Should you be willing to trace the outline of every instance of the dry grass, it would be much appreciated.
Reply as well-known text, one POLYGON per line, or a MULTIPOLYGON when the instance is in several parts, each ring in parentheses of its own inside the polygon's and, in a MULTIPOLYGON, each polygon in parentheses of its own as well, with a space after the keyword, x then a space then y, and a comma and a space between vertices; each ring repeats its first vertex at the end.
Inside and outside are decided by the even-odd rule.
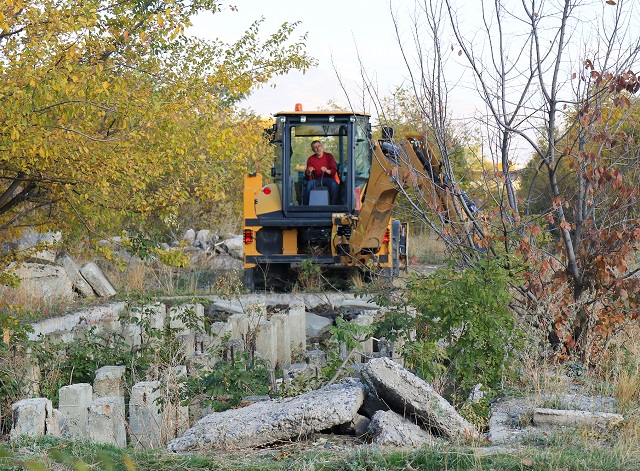
POLYGON ((426 232, 419 234, 410 234, 409 239, 409 255, 415 262, 423 264, 431 264, 436 265, 444 263, 447 259, 444 242, 434 234, 426 232))

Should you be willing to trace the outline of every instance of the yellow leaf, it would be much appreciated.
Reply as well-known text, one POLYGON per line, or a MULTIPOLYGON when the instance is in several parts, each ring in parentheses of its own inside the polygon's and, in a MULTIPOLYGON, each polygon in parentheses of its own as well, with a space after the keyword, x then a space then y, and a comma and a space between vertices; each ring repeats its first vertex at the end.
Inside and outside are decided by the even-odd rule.
POLYGON ((109 87, 109 83, 106 81, 105 80, 102 84, 103 88, 106 89, 109 87))

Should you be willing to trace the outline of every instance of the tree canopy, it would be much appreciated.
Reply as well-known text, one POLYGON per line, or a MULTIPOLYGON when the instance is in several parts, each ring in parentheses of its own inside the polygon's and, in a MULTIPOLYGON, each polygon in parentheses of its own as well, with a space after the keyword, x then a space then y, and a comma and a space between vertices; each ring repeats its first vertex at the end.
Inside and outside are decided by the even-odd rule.
POLYGON ((305 36, 291 39, 299 24, 287 22, 265 40, 260 40, 260 20, 255 22, 234 45, 199 39, 184 34, 192 16, 207 11, 220 15, 229 14, 220 2, 209 0, 8 0, 0 8, 0 231, 6 237, 24 225, 100 231, 113 225, 116 220, 143 218, 151 213, 163 218, 175 215, 178 206, 193 199, 222 200, 241 179, 246 168, 264 167, 266 147, 257 131, 262 126, 259 120, 240 111, 238 102, 274 76, 296 69, 305 71, 316 63, 305 51, 305 36))

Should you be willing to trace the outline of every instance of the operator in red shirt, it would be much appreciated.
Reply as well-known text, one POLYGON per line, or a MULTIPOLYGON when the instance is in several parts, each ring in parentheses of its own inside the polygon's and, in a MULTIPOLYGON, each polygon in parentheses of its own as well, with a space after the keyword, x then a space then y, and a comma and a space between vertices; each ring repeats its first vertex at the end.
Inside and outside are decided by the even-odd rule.
POLYGON ((309 200, 309 195, 312 188, 321 187, 327 187, 329 191, 330 201, 330 205, 335 205, 338 197, 338 184, 335 178, 337 171, 337 166, 334 156, 330 153, 324 152, 322 143, 318 140, 315 140, 310 144, 314 154, 308 158, 306 166, 305 175, 309 180, 305 194, 304 204, 308 204, 309 200))

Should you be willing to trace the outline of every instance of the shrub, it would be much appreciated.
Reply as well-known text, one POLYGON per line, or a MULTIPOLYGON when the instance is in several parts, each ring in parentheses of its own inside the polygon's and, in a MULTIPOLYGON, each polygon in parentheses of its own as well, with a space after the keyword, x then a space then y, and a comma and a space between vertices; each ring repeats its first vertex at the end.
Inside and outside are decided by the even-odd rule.
POLYGON ((385 320, 377 325, 378 335, 393 340, 401 336, 406 340, 403 349, 406 366, 415 370, 426 380, 440 385, 442 392, 457 405, 463 403, 470 391, 480 382, 485 389, 497 387, 515 368, 522 335, 514 329, 515 323, 514 315, 508 306, 511 298, 510 284, 518 281, 503 259, 486 258, 475 266, 461 271, 452 266, 438 270, 427 277, 414 277, 410 279, 406 291, 407 295, 405 303, 390 310, 385 320))

